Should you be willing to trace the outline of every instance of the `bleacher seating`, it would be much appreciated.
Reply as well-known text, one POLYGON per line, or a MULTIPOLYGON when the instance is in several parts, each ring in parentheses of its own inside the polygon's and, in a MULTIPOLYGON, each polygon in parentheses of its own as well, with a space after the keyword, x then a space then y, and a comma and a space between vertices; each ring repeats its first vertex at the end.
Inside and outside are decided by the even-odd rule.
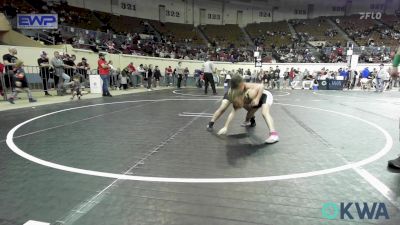
POLYGON ((23 0, 0 0, 0 6, 2 9, 2 11, 5 10, 4 6, 6 5, 11 6, 16 9, 16 13, 34 13, 38 12, 34 7, 25 1, 23 0))
POLYGON ((65 3, 58 3, 53 1, 33 0, 17 0, 22 1, 31 6, 35 8, 35 11, 42 13, 57 13, 59 17, 60 24, 64 24, 80 28, 87 29, 96 30, 100 28, 101 24, 99 20, 94 16, 91 10, 77 7, 71 6, 65 3))
POLYGON ((148 28, 144 25, 144 21, 143 19, 125 16, 118 16, 112 15, 110 21, 110 26, 118 32, 127 33, 149 33, 148 28))
POLYGON ((160 33, 160 35, 168 37, 171 41, 179 43, 191 43, 197 45, 205 45, 204 41, 194 26, 189 24, 166 23, 161 23, 157 21, 153 21, 152 23, 151 21, 152 26, 160 33), (190 40, 192 41, 187 41, 190 40))
POLYGON ((272 44, 276 46, 288 45, 292 44, 290 31, 288 25, 286 21, 279 22, 263 23, 251 24, 247 25, 246 30, 249 34, 253 41, 260 39, 265 49, 270 49, 272 44))
POLYGON ((301 20, 297 21, 297 22, 294 26, 296 32, 301 33, 308 34, 309 37, 314 41, 326 41, 332 44, 335 44, 339 42, 342 44, 346 44, 346 39, 338 33, 334 27, 328 22, 326 18, 315 18, 317 19, 301 20))
POLYGON ((394 15, 382 15, 382 19, 381 17, 382 22, 389 26, 391 28, 399 32, 400 32, 400 18, 394 15))
POLYGON ((400 42, 391 36, 393 32, 389 28, 384 25, 381 25, 369 18, 360 20, 360 15, 353 15, 346 17, 339 17, 340 23, 338 24, 358 45, 363 46, 368 46, 373 42, 375 46, 397 46, 400 42))
MULTIPOLYGON (((252 54, 244 33, 238 25, 207 25, 196 28, 190 24, 162 23, 157 21, 118 15, 70 6, 64 1, 59 2, 39 0, 0 0, 0 5, 17 15, 15 13, 58 13, 61 26, 59 30, 48 35, 58 35, 56 43, 70 43, 76 46, 93 50, 106 50, 110 52, 124 52, 128 54, 158 55, 165 57, 198 59, 210 55, 216 59, 226 61, 252 61, 252 54), (161 39, 148 38, 138 34, 156 34, 155 30, 160 34, 161 39), (204 48, 205 41, 199 32, 203 33, 212 45, 204 48)), ((335 45, 338 41, 343 45, 346 41, 345 37, 341 36, 325 18, 319 18, 308 20, 296 20, 290 21, 298 35, 293 38, 287 21, 265 23, 249 24, 245 29, 254 43, 262 49, 263 54, 275 52, 279 59, 297 58, 293 61, 310 62, 316 61, 311 50, 307 46, 306 40, 325 41, 335 45)), ((392 30, 400 31, 400 23, 397 16, 383 15, 381 20, 384 25, 370 19, 360 20, 358 15, 342 17, 332 17, 333 20, 340 19, 338 25, 353 39, 361 46, 398 47, 400 35, 392 30)))
POLYGON ((244 34, 241 30, 238 25, 228 24, 226 25, 206 25, 201 27, 202 30, 212 43, 214 43, 214 42, 219 46, 223 48, 227 48, 234 47, 238 48, 241 47, 246 47, 247 43, 245 39, 244 34))

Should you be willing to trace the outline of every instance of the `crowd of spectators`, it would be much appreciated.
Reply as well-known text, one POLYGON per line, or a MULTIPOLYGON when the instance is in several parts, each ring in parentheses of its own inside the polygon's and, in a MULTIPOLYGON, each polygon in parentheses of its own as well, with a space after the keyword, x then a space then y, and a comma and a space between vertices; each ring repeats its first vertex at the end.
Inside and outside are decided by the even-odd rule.
POLYGON ((265 84, 266 88, 271 89, 307 89, 318 90, 318 81, 331 80, 338 80, 342 81, 343 88, 350 90, 357 88, 359 89, 368 90, 374 88, 379 92, 389 90, 396 87, 400 87, 399 80, 398 78, 390 76, 388 68, 385 68, 382 63, 378 69, 371 69, 367 67, 359 71, 353 70, 349 68, 340 68, 336 70, 331 70, 324 68, 317 70, 311 71, 307 69, 303 69, 293 67, 282 69, 278 66, 263 70, 254 70, 254 71, 239 69, 236 71, 224 71, 220 74, 226 74, 230 76, 237 75, 243 76, 244 80, 248 82, 263 83, 265 84))
MULTIPOLYGON (((86 58, 77 59, 76 55, 54 51, 50 57, 46 51, 41 51, 37 60, 37 72, 42 82, 43 93, 47 96, 51 96, 51 90, 55 89, 60 96, 71 93, 73 98, 77 95, 79 100, 86 88, 90 88, 88 75, 101 73, 104 84, 114 90, 126 90, 130 88, 146 88, 150 91, 162 85, 168 86, 177 85, 177 88, 185 87, 188 83, 188 79, 193 76, 198 87, 202 86, 203 73, 201 68, 191 72, 184 62, 179 62, 177 67, 169 66, 165 68, 160 68, 156 65, 136 65, 132 62, 120 68, 114 66, 112 60, 106 60, 106 54, 99 53, 99 61, 89 63, 86 58)), ((312 71, 305 69, 290 67, 282 69, 278 66, 263 70, 240 69, 229 71, 221 70, 218 74, 217 84, 234 75, 242 75, 245 81, 263 83, 270 89, 286 89, 291 88, 318 89, 318 80, 342 80, 344 88, 350 89, 359 88, 367 90, 374 88, 380 91, 388 90, 399 85, 399 79, 390 77, 388 71, 382 64, 379 70, 366 68, 360 71, 353 71, 348 68, 341 68, 337 70, 329 70, 324 68, 312 71)), ((10 48, 9 53, 3 56, 3 64, 0 64, 2 79, 0 94, 4 95, 4 88, 11 90, 16 98, 18 84, 18 73, 24 74, 23 63, 17 56, 17 48, 10 48)), ((25 89, 31 102, 35 102, 30 93, 28 80, 23 76, 21 81, 25 82, 25 89)), ((112 96, 107 88, 104 96, 112 96)), ((14 103, 15 98, 11 98, 10 102, 14 103)))
MULTIPOLYGON (((232 25, 228 30, 236 31, 235 35, 224 36, 226 32, 220 32, 223 26, 205 26, 201 28, 193 28, 189 31, 187 25, 174 29, 175 24, 163 24, 157 21, 149 21, 129 17, 136 27, 131 29, 141 32, 128 32, 129 26, 122 28, 113 25, 113 21, 118 20, 119 16, 69 6, 66 1, 4 1, 3 10, 7 16, 14 17, 18 13, 40 13, 47 12, 59 14, 60 30, 47 31, 48 35, 54 38, 54 44, 68 43, 78 48, 91 50, 95 52, 105 51, 109 53, 118 53, 176 59, 195 60, 203 60, 208 56, 217 61, 238 62, 254 62, 252 47, 246 45, 240 30, 237 26, 232 25), (201 45, 200 37, 197 33, 197 29, 202 29, 204 34, 208 34, 210 43, 201 45), (184 30, 188 30, 189 34, 184 35, 184 30)), ((296 30, 296 36, 292 36, 286 22, 264 23, 249 25, 246 29, 255 45, 260 48, 263 56, 262 62, 302 62, 306 63, 321 62, 346 62, 347 60, 344 44, 337 30, 328 23, 326 17, 310 20, 293 20, 289 21, 296 30), (308 45, 308 41, 325 40, 324 48, 316 49, 308 45)), ((360 51, 360 62, 372 63, 381 62, 389 62, 391 53, 384 47, 393 47, 398 45, 400 34, 397 30, 389 28, 397 23, 387 20, 390 26, 374 24, 369 20, 352 20, 352 17, 344 17, 337 20, 339 26, 347 32, 349 36, 360 44, 374 47, 378 50, 366 51, 360 51)))
POLYGON ((400 36, 400 32, 392 27, 389 26, 384 23, 370 19, 359 19, 359 14, 354 16, 336 18, 336 24, 340 27, 346 32, 348 36, 361 46, 384 46, 395 47, 399 44, 400 36))
MULTIPOLYGON (((99 53, 99 63, 92 62, 89 64, 86 58, 77 59, 77 55, 55 51, 50 54, 42 50, 38 55, 37 63, 37 67, 30 66, 30 75, 35 74, 39 75, 42 82, 41 86, 45 96, 51 96, 51 90, 55 89, 58 96, 62 96, 71 93, 76 95, 80 98, 81 94, 85 89, 90 87, 89 74, 102 74, 103 82, 113 90, 126 90, 130 88, 147 88, 149 91, 162 85, 168 86, 175 85, 179 88, 186 87, 190 73, 199 81, 201 76, 201 69, 195 71, 191 71, 180 61, 175 69, 171 66, 164 68, 160 68, 156 65, 136 65, 132 62, 121 68, 114 66, 112 60, 106 60, 106 55, 103 53, 99 53)), ((0 63, 0 92, 2 96, 8 92, 13 92, 17 89, 16 80, 17 65, 19 60, 17 56, 18 52, 16 48, 9 48, 9 53, 3 55, 3 63, 0 63)), ((24 81, 26 84, 26 89, 30 87, 29 80, 24 76, 24 81)), ((111 96, 111 94, 107 91, 105 96, 111 96)))

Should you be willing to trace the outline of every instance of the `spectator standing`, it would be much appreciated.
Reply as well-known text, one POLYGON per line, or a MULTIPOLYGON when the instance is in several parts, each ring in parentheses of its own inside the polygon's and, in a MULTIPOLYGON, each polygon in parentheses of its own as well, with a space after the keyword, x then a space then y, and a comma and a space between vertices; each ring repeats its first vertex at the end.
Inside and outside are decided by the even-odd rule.
POLYGON ((128 89, 128 81, 127 81, 129 77, 129 74, 131 74, 129 66, 130 64, 128 66, 123 69, 119 75, 119 81, 120 87, 119 85, 120 90, 122 87, 123 89, 124 90, 128 89))
POLYGON ((152 85, 153 73, 153 66, 154 65, 150 64, 147 69, 146 78, 147 76, 147 90, 150 91, 152 90, 151 85, 152 85))
POLYGON ((283 89, 286 89, 288 87, 289 73, 289 68, 286 68, 285 72, 283 73, 284 77, 283 85, 283 89))
POLYGON ((232 77, 231 72, 227 72, 229 73, 224 73, 226 74, 224 78, 224 92, 227 93, 230 87, 230 82, 232 77))
POLYGON ((48 91, 49 87, 48 81, 50 77, 50 65, 49 60, 45 51, 42 51, 39 59, 37 60, 39 68, 40 68, 40 73, 39 73, 42 80, 43 88, 43 90, 45 94, 45 96, 51 96, 48 91))
POLYGON ((183 77, 184 83, 184 87, 188 86, 187 85, 187 81, 189 76, 189 71, 188 67, 185 67, 184 72, 184 79, 183 77))
POLYGON ((5 87, 7 88, 11 88, 13 91, 15 82, 14 81, 14 72, 15 64, 18 59, 16 56, 17 54, 17 49, 13 47, 11 48, 9 48, 9 53, 4 55, 3 56, 3 61, 5 68, 4 75, 4 79, 5 87))
POLYGON ((134 88, 137 86, 135 85, 139 83, 140 76, 139 78, 139 74, 138 76, 136 68, 134 65, 132 61, 127 67, 127 68, 129 72, 128 74, 127 72, 127 76, 128 76, 132 87, 134 88))
POLYGON ((169 66, 169 67, 165 69, 165 73, 166 75, 165 74, 167 87, 168 86, 172 86, 172 77, 173 71, 171 66, 169 66))
POLYGON ((177 88, 180 89, 181 87, 181 83, 183 79, 183 74, 184 70, 182 66, 182 62, 178 62, 178 66, 176 68, 176 72, 178 77, 177 82, 177 88))
POLYGON ((146 71, 143 64, 140 64, 138 69, 137 71, 139 76, 137 76, 136 82, 137 80, 136 87, 138 87, 140 86, 144 84, 143 83, 142 81, 146 78, 146 71), (140 81, 140 85, 139 83, 140 81))
POLYGON ((81 75, 82 75, 81 83, 82 82, 86 82, 88 78, 88 73, 90 70, 90 66, 87 62, 87 60, 86 58, 82 58, 81 60, 82 61, 77 64, 77 73, 81 75))
POLYGON ((274 83, 275 85, 274 81, 274 77, 275 75, 274 70, 271 66, 268 73, 268 88, 269 88, 273 89, 274 87, 274 83))
POLYGON ((296 75, 295 76, 295 71, 293 67, 292 67, 289 72, 289 85, 292 86, 292 83, 296 75))
POLYGON ((282 89, 286 86, 284 85, 285 83, 285 78, 284 80, 285 76, 285 72, 284 71, 279 69, 279 75, 278 73, 279 78, 278 85, 278 89, 279 91, 282 87, 282 89))
POLYGON ((225 84, 227 72, 224 67, 221 72, 220 70, 219 78, 220 76, 220 82, 221 80, 224 81, 224 85, 225 84))
POLYGON ((110 67, 105 59, 105 55, 102 53, 99 54, 98 67, 99 75, 103 82, 102 88, 102 92, 103 96, 112 97, 108 89, 110 72, 110 67))
POLYGON ((55 50, 54 54, 54 58, 51 59, 50 63, 51 65, 54 69, 55 76, 55 80, 58 80, 57 85, 57 95, 61 96, 65 94, 65 83, 69 83, 70 79, 70 75, 69 77, 66 73, 65 75, 64 69, 66 66, 63 61, 59 52, 55 50))
POLYGON ((154 73, 154 86, 156 89, 159 85, 161 76, 161 73, 158 66, 155 66, 154 73))
POLYGON ((113 87, 113 89, 117 89, 119 86, 119 78, 118 80, 119 73, 119 69, 114 67, 113 64, 113 63, 110 59, 108 63, 110 70, 110 87, 113 87))
POLYGON ((66 67, 65 68, 65 72, 69 77, 73 77, 74 75, 76 66, 74 61, 76 60, 76 56, 74 55, 68 56, 70 55, 66 54, 64 60, 63 60, 66 67))
POLYGON ((276 69, 274 71, 274 85, 279 91, 281 83, 280 82, 280 71, 279 66, 276 66, 276 69))
POLYGON ((345 68, 343 68, 340 72, 339 70, 339 74, 343 79, 343 81, 344 87, 348 86, 349 76, 349 70, 348 70, 345 68))

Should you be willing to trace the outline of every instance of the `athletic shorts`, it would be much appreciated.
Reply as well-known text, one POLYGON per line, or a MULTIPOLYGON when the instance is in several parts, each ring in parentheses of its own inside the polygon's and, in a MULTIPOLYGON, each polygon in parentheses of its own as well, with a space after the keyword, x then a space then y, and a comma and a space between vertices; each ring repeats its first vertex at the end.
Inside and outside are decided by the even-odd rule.
MULTIPOLYGON (((271 93, 269 91, 265 90, 264 90, 259 102, 259 103, 257 106, 253 106, 253 108, 258 108, 262 107, 263 104, 268 104, 270 107, 273 103, 273 97, 271 93)), ((224 99, 228 100, 228 92, 226 92, 223 98, 224 99)))

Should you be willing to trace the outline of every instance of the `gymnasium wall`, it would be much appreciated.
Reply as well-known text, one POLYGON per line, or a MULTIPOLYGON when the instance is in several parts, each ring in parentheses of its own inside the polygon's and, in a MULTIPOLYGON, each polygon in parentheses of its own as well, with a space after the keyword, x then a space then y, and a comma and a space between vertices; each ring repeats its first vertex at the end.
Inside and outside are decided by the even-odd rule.
POLYGON ((377 10, 371 9, 371 5, 378 5, 387 3, 386 13, 391 14, 400 9, 400 1, 394 0, 340 0, 332 1, 310 0, 285 1, 273 0, 266 1, 260 0, 253 0, 244 2, 239 0, 138 0, 108 0, 104 1, 92 0, 67 0, 71 5, 99 11, 153 20, 160 20, 160 14, 159 5, 165 6, 165 21, 168 22, 193 24, 196 26, 200 24, 200 10, 205 8, 205 15, 204 19, 206 24, 238 24, 238 10, 242 12, 242 20, 239 22, 244 26, 249 23, 266 22, 271 22, 274 14, 274 21, 278 21, 290 19, 307 19, 308 5, 311 4, 315 6, 311 17, 328 16, 343 16, 345 11, 336 9, 345 7, 347 2, 351 1, 351 5, 348 8, 350 14, 356 14, 360 12, 371 12, 377 10), (134 11, 132 7, 123 7, 123 5, 134 5, 134 11))
MULTIPOLYGON (((158 65, 163 73, 164 68, 169 66, 176 67, 179 61, 182 61, 182 66, 187 67, 192 72, 196 69, 202 69, 203 61, 169 59, 149 57, 128 55, 107 54, 105 59, 113 61, 114 66, 121 68, 121 69, 126 66, 132 61, 136 67, 141 64, 147 64, 158 65)), ((39 57, 41 51, 44 50, 47 52, 50 59, 53 57, 53 52, 57 50, 65 52, 69 54, 76 54, 78 63, 82 57, 87 58, 92 69, 98 68, 97 67, 98 54, 85 50, 75 49, 68 45, 56 46, 60 48, 19 47, 17 47, 18 53, 17 57, 23 61, 26 66, 37 66, 37 60, 39 57)), ((308 64, 290 63, 272 63, 270 64, 264 64, 262 69, 269 69, 269 67, 275 68, 278 64, 281 69, 284 69, 294 67, 303 70, 307 68, 310 71, 319 70, 324 67, 331 70, 336 70, 342 67, 346 67, 346 64, 321 63, 321 64, 312 63, 308 64)), ((240 68, 246 69, 255 70, 254 63, 237 63, 233 64, 228 62, 214 62, 215 65, 218 70, 226 69, 227 70, 236 70, 240 68)), ((366 67, 373 68, 378 68, 380 64, 359 64, 356 69, 360 71, 366 67)), ((4 45, 0 45, 0 55, 6 54, 10 46, 4 45)), ((390 64, 387 65, 389 69, 390 64)))

